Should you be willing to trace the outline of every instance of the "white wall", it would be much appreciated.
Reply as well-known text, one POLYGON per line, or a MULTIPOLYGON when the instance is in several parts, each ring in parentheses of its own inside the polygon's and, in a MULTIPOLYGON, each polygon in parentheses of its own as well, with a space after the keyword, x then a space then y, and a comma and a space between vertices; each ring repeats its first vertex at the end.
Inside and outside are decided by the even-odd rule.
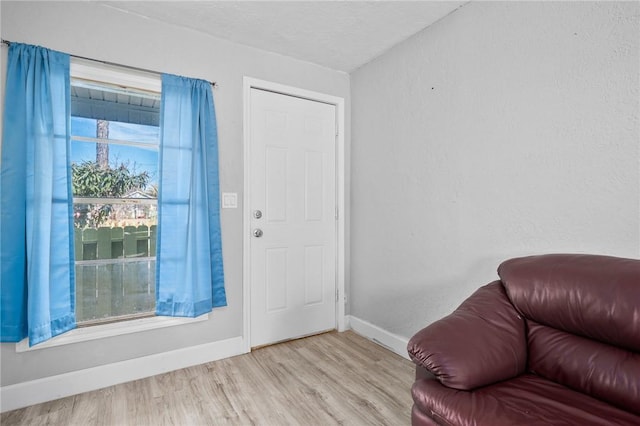
MULTIPOLYGON (((219 82, 219 88, 214 90, 219 136, 221 191, 236 192, 241 204, 243 191, 242 78, 246 76, 272 81, 345 98, 349 111, 349 75, 300 61, 216 39, 197 32, 168 25, 88 2, 13 2, 1 1, 1 37, 8 40, 36 44, 72 54, 219 82)), ((222 210, 223 252, 224 256, 228 307, 214 310, 209 321, 201 323, 22 353, 16 353, 14 344, 1 344, 1 385, 5 386, 87 368, 237 337, 242 335, 242 205, 237 210, 222 210)), ((3 47, 2 54, 4 59, 7 49, 3 47)))
POLYGON ((472 2, 352 73, 351 314, 406 338, 429 323, 451 312, 476 288, 498 277, 495 272, 499 262, 510 257, 551 252, 587 252, 640 258, 640 197, 639 128, 640 2, 472 2))

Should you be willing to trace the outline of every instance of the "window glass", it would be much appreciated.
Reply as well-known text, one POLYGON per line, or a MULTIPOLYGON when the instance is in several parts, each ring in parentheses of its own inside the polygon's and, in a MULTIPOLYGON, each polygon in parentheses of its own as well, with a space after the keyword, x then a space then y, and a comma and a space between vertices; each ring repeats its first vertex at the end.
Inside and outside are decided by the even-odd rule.
POLYGON ((74 232, 76 271, 76 319, 79 325, 89 325, 153 315, 155 308, 155 276, 157 216, 159 128, 157 124, 160 94, 143 93, 143 97, 128 89, 119 89, 106 83, 103 88, 95 82, 88 84, 72 80, 71 117, 71 169, 74 200, 74 232))

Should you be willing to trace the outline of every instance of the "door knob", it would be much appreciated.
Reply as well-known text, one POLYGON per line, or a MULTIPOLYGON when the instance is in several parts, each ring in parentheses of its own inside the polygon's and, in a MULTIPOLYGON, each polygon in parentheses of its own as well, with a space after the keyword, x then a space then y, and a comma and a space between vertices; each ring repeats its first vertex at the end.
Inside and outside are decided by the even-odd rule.
POLYGON ((263 233, 264 232, 260 229, 254 229, 253 232, 253 236, 257 238, 258 238, 262 237, 263 233))

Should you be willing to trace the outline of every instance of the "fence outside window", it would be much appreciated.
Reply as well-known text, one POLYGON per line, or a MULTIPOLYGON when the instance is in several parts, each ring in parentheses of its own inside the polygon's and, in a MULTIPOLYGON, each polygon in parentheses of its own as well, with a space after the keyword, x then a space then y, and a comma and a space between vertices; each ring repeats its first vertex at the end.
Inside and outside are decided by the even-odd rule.
POLYGON ((75 228, 76 316, 78 324, 83 325, 102 321, 107 318, 111 321, 125 317, 147 316, 155 310, 155 286, 156 242, 157 226, 140 225, 135 226, 87 228, 75 228))

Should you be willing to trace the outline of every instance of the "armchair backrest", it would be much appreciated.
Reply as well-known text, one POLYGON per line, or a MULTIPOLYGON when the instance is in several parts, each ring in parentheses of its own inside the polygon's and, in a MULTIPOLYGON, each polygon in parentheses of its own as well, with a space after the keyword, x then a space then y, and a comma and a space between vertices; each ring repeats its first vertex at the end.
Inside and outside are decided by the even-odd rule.
POLYGON ((640 260, 618 258, 606 256, 556 254, 511 259, 499 265, 498 272, 507 294, 515 308, 527 321, 528 370, 574 389, 640 414, 640 260))

